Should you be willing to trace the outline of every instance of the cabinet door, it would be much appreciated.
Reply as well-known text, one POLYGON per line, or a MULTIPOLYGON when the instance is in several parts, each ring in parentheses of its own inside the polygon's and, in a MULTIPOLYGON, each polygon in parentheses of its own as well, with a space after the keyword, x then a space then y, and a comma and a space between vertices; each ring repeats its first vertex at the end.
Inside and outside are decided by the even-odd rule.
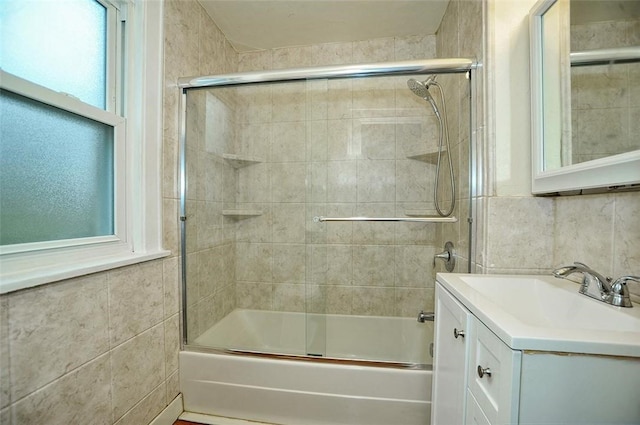
POLYGON ((468 386, 479 406, 491 424, 518 424, 519 389, 520 383, 521 352, 512 350, 475 317, 470 322, 470 332, 473 336, 470 341, 471 350, 470 357, 468 386))
POLYGON ((431 425, 447 425, 464 423, 465 399, 467 368, 468 341, 470 337, 468 333, 468 328, 471 314, 464 307, 438 283, 436 289, 434 349, 434 369, 431 425))

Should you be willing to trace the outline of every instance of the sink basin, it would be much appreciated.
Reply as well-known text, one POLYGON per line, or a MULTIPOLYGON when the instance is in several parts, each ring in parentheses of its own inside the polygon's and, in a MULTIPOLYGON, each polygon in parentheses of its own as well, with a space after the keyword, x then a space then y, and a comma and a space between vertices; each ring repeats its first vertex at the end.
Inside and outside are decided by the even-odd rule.
POLYGON ((633 308, 614 307, 578 293, 579 284, 571 281, 550 276, 524 275, 477 275, 444 273, 438 275, 438 281, 511 348, 518 349, 618 355, 640 357, 640 305, 633 308))
POLYGON ((579 285, 570 281, 551 277, 547 278, 537 277, 513 277, 507 278, 476 276, 462 276, 461 280, 468 284, 471 288, 486 297, 519 320, 533 326, 538 326, 542 325, 574 329, 614 330, 621 331, 640 331, 640 322, 637 317, 627 314, 621 309, 589 298, 578 293, 579 285))

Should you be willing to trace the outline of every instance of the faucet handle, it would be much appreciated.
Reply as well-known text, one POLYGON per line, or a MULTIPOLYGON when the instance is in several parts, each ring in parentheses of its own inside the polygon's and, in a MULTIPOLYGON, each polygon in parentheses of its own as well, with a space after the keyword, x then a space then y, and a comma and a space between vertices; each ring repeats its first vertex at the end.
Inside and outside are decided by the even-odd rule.
POLYGON ((640 276, 634 276, 628 275, 630 276, 624 276, 617 279, 616 278, 616 282, 622 281, 621 282, 621 283, 625 283, 630 280, 633 281, 640 283, 640 276))
POLYGON ((617 279, 612 283, 612 290, 617 293, 621 293, 619 291, 625 292, 629 292, 625 284, 629 281, 634 281, 640 283, 640 276, 634 276, 628 275, 630 276, 624 276, 617 279))
POLYGON ((627 281, 634 281, 640 283, 640 276, 624 276, 615 280, 612 284, 611 292, 612 300, 612 304, 615 305, 625 307, 631 307, 634 305, 631 304, 629 292, 627 285, 627 281))

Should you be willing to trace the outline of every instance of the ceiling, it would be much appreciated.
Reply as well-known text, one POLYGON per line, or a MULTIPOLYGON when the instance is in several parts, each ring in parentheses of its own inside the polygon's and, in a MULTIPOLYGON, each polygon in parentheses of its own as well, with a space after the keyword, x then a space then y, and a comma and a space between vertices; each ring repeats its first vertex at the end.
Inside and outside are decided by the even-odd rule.
POLYGON ((333 42, 346 42, 398 36, 419 35, 431 35, 436 33, 450 0, 199 0, 202 5, 237 51, 242 52, 284 47, 318 44, 333 42))
MULTIPOLYGON (((236 50, 240 52, 335 42, 345 42, 399 36, 436 34, 450 0, 198 0, 236 50)), ((640 0, 571 0, 572 23, 613 20, 631 16, 636 17, 640 16, 640 0)))

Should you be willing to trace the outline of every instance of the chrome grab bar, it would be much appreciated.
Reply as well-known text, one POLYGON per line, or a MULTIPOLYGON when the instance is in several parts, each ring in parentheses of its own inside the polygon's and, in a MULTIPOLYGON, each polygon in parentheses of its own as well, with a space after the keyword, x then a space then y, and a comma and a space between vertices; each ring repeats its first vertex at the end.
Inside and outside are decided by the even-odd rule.
POLYGON ((329 217, 317 216, 313 218, 313 222, 352 222, 356 221, 365 222, 412 222, 435 223, 454 223, 459 220, 455 217, 441 217, 437 216, 423 217, 400 217, 382 218, 360 217, 342 217, 338 218, 334 217, 329 217))

